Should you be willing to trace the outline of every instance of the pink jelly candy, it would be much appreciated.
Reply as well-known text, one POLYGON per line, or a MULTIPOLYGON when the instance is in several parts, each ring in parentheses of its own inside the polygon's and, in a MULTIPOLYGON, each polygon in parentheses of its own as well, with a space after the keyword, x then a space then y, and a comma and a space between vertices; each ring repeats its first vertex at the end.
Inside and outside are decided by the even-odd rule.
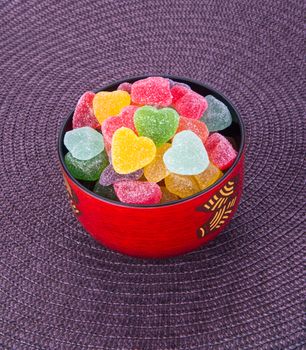
POLYGON ((205 143, 205 147, 207 151, 209 158, 219 169, 224 171, 230 167, 234 162, 237 156, 237 151, 233 147, 229 141, 222 135, 218 133, 213 133, 215 134, 210 135, 205 143))
POLYGON ((122 181, 114 184, 115 193, 121 202, 125 203, 134 204, 156 204, 160 202, 162 194, 160 187, 155 183, 146 182, 140 181, 122 181))
POLYGON ((179 114, 185 117, 193 119, 200 119, 202 115, 207 108, 208 104, 205 98, 202 96, 192 91, 189 91, 176 101, 173 105, 179 114))
POLYGON ((169 80, 161 77, 148 77, 148 78, 137 81, 132 84, 131 91, 131 95, 132 103, 139 105, 151 105, 157 107, 166 107, 171 105, 172 101, 172 95, 170 89, 170 85, 169 80))
POLYGON ((120 181, 135 180, 136 180, 140 179, 143 174, 143 170, 141 169, 138 170, 134 172, 127 174, 119 174, 116 172, 111 164, 109 164, 103 171, 100 177, 99 182, 102 186, 108 186, 120 181))
POLYGON ((93 107, 93 101, 95 94, 90 91, 86 91, 80 98, 77 103, 74 113, 72 122, 73 126, 73 129, 87 126, 95 129, 99 127, 100 125, 94 114, 93 107))
POLYGON ((173 105, 182 97, 189 92, 190 92, 190 88, 187 88, 187 87, 183 85, 177 84, 178 85, 174 85, 171 89, 172 99, 172 103, 173 105))
POLYGON ((111 145, 113 135, 118 128, 122 127, 126 127, 132 129, 136 134, 136 131, 133 118, 134 118, 134 114, 138 107, 136 106, 131 106, 131 105, 122 109, 119 115, 120 116, 116 116, 108 118, 104 121, 101 128, 105 143, 111 145))
POLYGON ((179 124, 178 128, 176 132, 177 133, 184 130, 190 130, 194 132, 197 136, 199 136, 203 143, 204 144, 209 136, 209 132, 207 127, 205 123, 199 120, 184 117, 180 116, 179 124))
POLYGON ((127 82, 123 82, 125 83, 121 83, 118 87, 117 90, 120 90, 128 92, 130 95, 131 89, 132 84, 127 82))

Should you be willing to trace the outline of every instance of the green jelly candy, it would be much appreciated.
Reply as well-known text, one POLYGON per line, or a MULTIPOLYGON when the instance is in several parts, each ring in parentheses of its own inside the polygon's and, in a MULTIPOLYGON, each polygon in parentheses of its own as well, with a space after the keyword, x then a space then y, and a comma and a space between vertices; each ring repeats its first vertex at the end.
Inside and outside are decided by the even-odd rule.
POLYGON ((222 130, 230 126, 232 122, 232 118, 229 110, 225 104, 211 95, 205 97, 209 106, 207 108, 200 120, 205 123, 209 131, 217 131, 222 130))
POLYGON ((76 179, 88 181, 94 181, 98 180, 102 172, 107 166, 109 163, 107 155, 105 151, 103 151, 96 156, 88 160, 80 160, 72 156, 71 152, 68 152, 65 156, 65 163, 72 176, 74 176, 76 179))
POLYGON ((112 185, 108 186, 104 186, 100 185, 99 180, 95 185, 93 191, 95 193, 102 197, 118 201, 118 198, 112 185))
POLYGON ((96 156, 104 150, 104 142, 102 134, 90 127, 82 127, 66 132, 64 139, 64 143, 69 152, 71 152, 72 156, 80 160, 88 160, 96 156))
POLYGON ((168 141, 174 136, 179 124, 179 114, 172 108, 167 108, 157 109, 153 107, 149 106, 143 106, 145 107, 138 108, 134 115, 134 123, 139 136, 144 136, 149 138, 153 140, 156 146, 159 147, 164 144, 168 141))

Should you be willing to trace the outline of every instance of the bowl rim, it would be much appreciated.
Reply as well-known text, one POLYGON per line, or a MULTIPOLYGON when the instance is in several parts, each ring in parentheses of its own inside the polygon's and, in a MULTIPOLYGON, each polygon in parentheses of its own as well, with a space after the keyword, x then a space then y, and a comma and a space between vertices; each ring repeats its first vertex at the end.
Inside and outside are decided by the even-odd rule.
POLYGON ((106 198, 100 196, 88 189, 72 176, 65 164, 62 150, 64 135, 67 124, 73 116, 74 112, 74 108, 63 121, 58 134, 57 149, 58 156, 61 166, 65 173, 74 184, 95 199, 115 206, 139 209, 149 209, 160 208, 183 204, 207 193, 224 181, 224 178, 228 176, 235 168, 239 162, 243 154, 244 154, 246 133, 244 121, 236 108, 230 100, 216 89, 205 83, 190 78, 179 76, 164 74, 142 74, 144 75, 129 76, 112 82, 105 85, 98 89, 93 90, 95 93, 109 89, 124 82, 134 81, 154 76, 166 78, 173 80, 178 80, 187 84, 189 83, 199 85, 222 97, 231 107, 234 111, 237 117, 241 136, 240 146, 238 152, 237 157, 232 165, 223 176, 214 183, 205 189, 185 198, 165 203, 153 204, 148 205, 140 204, 129 204, 120 202, 106 198))

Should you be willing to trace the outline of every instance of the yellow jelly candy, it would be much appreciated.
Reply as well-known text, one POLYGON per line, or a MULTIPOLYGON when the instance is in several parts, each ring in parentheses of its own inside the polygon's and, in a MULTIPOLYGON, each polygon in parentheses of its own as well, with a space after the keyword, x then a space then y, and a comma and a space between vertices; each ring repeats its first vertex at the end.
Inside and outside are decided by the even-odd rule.
POLYGON ((122 127, 117 129, 113 136, 112 141, 111 155, 112 163, 114 169, 117 173, 122 174, 128 174, 142 168, 152 162, 156 154, 156 147, 153 141, 146 137, 139 137, 129 128, 122 127))
POLYGON ((199 174, 194 176, 194 177, 198 184, 201 190, 203 190, 211 185, 219 179, 223 175, 222 171, 218 168, 211 162, 210 162, 208 167, 203 172, 199 174))
POLYGON ((160 203, 166 203, 172 201, 178 200, 179 198, 178 196, 168 191, 168 189, 164 186, 160 186, 160 188, 162 192, 162 197, 160 203))
POLYGON ((199 186, 197 182, 194 178, 194 176, 184 175, 180 175, 171 173, 171 174, 166 177, 165 180, 165 184, 168 191, 177 195, 181 198, 184 198, 192 195, 200 191, 200 190, 199 186))
POLYGON ((93 100, 93 107, 95 116, 100 124, 109 117, 118 115, 123 108, 130 105, 131 99, 129 93, 125 91, 118 90, 110 92, 104 91, 98 92, 95 96, 93 100))
POLYGON ((164 163, 163 158, 164 153, 171 147, 171 144, 167 143, 157 149, 156 154, 156 155, 153 161, 145 167, 144 168, 144 175, 149 182, 158 182, 165 178, 169 173, 164 163))

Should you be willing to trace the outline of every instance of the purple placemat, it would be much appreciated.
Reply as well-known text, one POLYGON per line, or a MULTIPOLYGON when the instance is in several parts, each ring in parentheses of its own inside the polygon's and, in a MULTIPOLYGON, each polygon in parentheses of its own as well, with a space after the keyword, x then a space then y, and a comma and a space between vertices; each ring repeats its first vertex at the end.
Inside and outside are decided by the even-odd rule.
POLYGON ((222 1, 163 0, 157 1, 9 1, 0 3, 0 45, 1 49, 0 120, 0 225, 1 229, 0 272, 0 348, 4 349, 179 350, 226 349, 301 349, 303 345, 303 228, 303 159, 304 151, 303 130, 305 75, 303 71, 303 1, 222 1), (84 90, 94 89, 121 77, 149 72, 180 75, 206 82, 224 92, 235 104, 244 118, 248 132, 245 189, 239 210, 231 224, 217 240, 199 250, 178 258, 161 261, 149 261, 133 259, 105 249, 88 237, 72 215, 59 171, 56 152, 56 139, 60 125, 84 90))

